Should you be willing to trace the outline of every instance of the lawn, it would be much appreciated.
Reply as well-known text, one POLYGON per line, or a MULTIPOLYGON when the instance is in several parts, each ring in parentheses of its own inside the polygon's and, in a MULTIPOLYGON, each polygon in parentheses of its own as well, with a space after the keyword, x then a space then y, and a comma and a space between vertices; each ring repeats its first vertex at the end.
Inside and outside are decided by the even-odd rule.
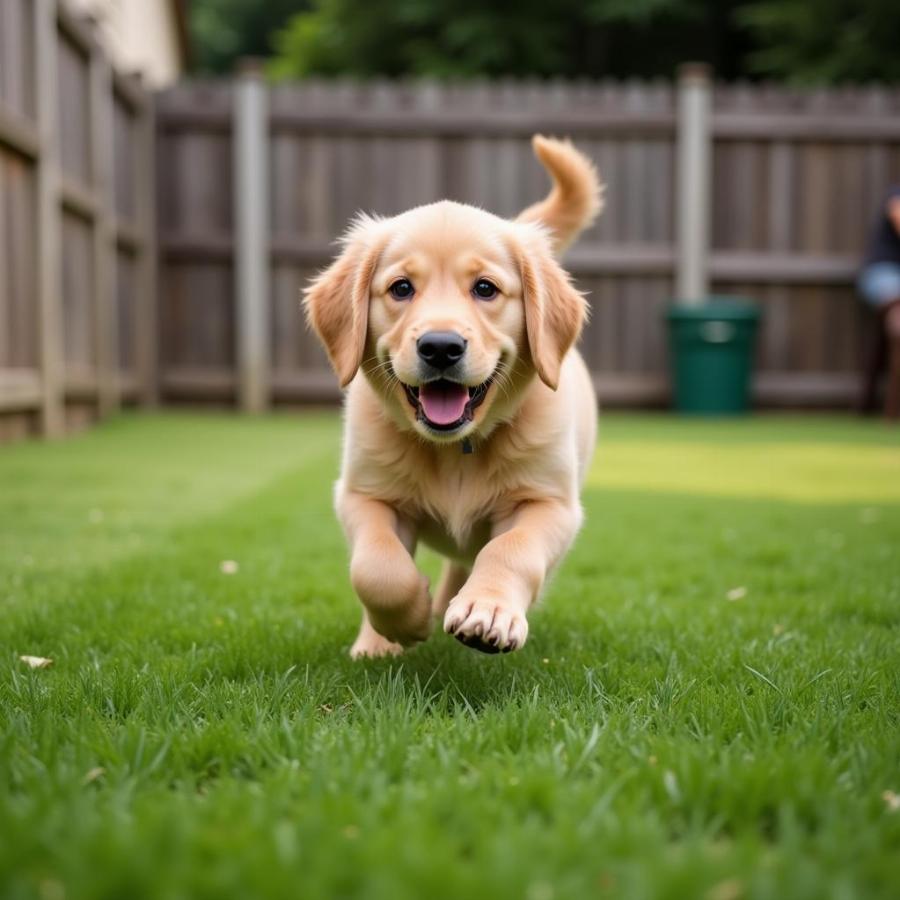
POLYGON ((0 897, 44 900, 261 897, 424 898, 704 898, 710 900, 897 897, 900 828, 900 435, 880 425, 833 418, 777 418, 718 423, 607 415, 585 497, 587 525, 532 620, 526 649, 510 656, 482 656, 439 634, 401 660, 352 663, 346 655, 359 619, 347 578, 344 545, 329 504, 340 444, 336 414, 248 419, 190 415, 124 416, 74 440, 0 448, 0 897), (51 668, 29 670, 20 653, 53 658, 51 668))

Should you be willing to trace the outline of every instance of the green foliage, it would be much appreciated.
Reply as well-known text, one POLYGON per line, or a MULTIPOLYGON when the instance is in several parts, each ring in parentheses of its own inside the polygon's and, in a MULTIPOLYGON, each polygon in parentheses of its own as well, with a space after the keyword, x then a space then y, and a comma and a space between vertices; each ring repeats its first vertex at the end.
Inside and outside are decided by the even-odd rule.
POLYGON ((753 36, 755 48, 748 57, 749 67, 754 73, 805 85, 876 81, 900 82, 900 53, 897 48, 900 37, 900 3, 894 0, 759 0, 739 10, 738 20, 753 36))
POLYGON ((896 896, 900 666, 898 660, 900 465, 895 434, 876 423, 810 418, 711 423, 656 417, 604 416, 600 446, 584 495, 587 525, 533 617, 528 646, 511 656, 484 657, 439 634, 400 660, 352 664, 346 654, 360 616, 348 584, 346 549, 332 510, 331 484, 339 459, 339 417, 323 414, 303 417, 129 416, 65 442, 0 449, 0 897, 80 900, 335 897, 375 900, 626 897, 636 900, 877 900, 896 896), (18 654, 52 657, 50 669, 28 670, 18 654), (237 560, 237 573, 223 574, 221 560, 237 560))
POLYGON ((554 3, 527 0, 315 0, 311 10, 295 15, 275 37, 276 55, 269 68, 273 76, 281 78, 321 75, 470 77, 479 76, 550 76, 669 75, 683 57, 701 56, 729 66, 727 16, 733 0, 711 6, 704 0, 558 0, 554 3))
POLYGON ((272 77, 336 76, 523 77, 671 77, 678 64, 694 58, 711 62, 719 78, 763 76, 800 84, 828 84, 846 81, 900 81, 900 56, 895 49, 900 27, 900 3, 893 0, 555 0, 345 0, 191 0, 191 26, 196 70, 230 74, 240 56, 269 56, 272 77))
POLYGON ((189 8, 193 63, 194 70, 201 73, 232 74, 240 57, 268 57, 272 53, 271 34, 291 16, 308 8, 310 0, 191 0, 189 8))

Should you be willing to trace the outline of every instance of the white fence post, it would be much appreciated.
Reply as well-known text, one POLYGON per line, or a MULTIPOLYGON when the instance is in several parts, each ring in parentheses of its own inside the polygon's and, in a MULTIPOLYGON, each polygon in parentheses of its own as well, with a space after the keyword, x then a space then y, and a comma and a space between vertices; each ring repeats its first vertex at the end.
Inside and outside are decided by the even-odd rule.
POLYGON ((269 401, 269 378, 268 374, 270 293, 269 286, 269 183, 268 102, 266 85, 258 69, 245 66, 235 86, 235 124, 234 184, 236 253, 236 329, 239 395, 239 405, 244 411, 257 412, 266 408, 269 401))
POLYGON ((710 124, 711 112, 711 82, 709 66, 698 63, 687 63, 678 70, 677 152, 677 255, 676 296, 681 303, 698 306, 709 292, 708 269, 711 168, 712 161, 710 124))

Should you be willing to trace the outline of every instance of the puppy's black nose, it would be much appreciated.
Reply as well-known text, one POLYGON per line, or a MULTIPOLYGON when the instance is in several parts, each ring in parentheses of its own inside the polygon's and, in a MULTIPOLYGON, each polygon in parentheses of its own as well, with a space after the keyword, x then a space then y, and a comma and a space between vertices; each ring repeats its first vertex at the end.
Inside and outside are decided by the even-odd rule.
POLYGON ((425 362, 437 369, 442 370, 448 369, 460 360, 466 350, 467 342, 462 336, 455 332, 449 331, 433 331, 422 335, 417 342, 417 349, 419 357, 425 362))

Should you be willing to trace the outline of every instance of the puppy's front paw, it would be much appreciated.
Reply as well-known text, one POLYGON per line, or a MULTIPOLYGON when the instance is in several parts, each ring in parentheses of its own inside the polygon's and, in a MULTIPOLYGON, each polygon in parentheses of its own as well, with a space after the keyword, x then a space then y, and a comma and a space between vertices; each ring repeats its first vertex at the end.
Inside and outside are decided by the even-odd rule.
POLYGON ((450 603, 444 618, 444 630, 465 645, 486 653, 510 652, 522 647, 527 639, 528 625, 524 610, 517 604, 501 599, 486 596, 474 597, 463 592, 450 603))

